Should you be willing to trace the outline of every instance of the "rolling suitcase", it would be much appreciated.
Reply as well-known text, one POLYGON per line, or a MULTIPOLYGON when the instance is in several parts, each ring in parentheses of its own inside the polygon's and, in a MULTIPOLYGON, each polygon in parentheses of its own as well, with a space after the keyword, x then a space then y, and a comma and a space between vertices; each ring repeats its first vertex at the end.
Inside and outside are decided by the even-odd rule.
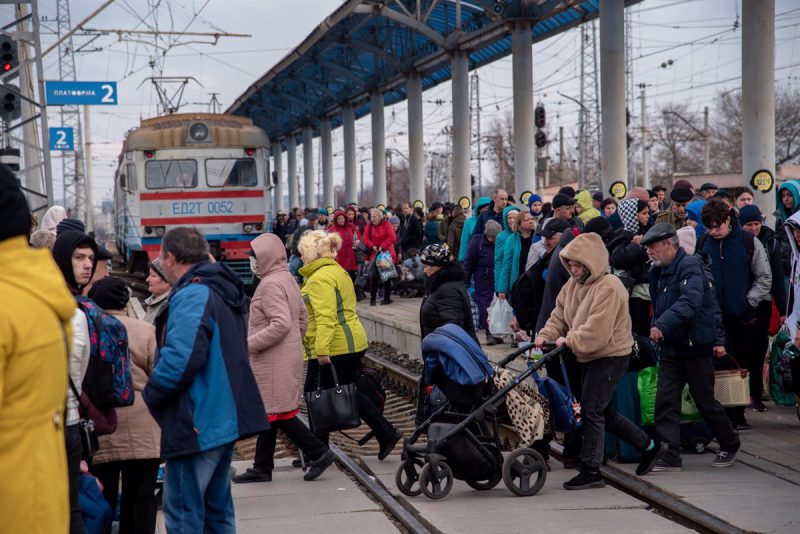
MULTIPOLYGON (((638 387, 638 375, 635 371, 624 374, 618 385, 611 402, 616 411, 637 425, 641 426, 641 414, 638 387)), ((638 462, 640 458, 640 452, 632 445, 607 432, 605 436, 605 456, 620 462, 638 462)))

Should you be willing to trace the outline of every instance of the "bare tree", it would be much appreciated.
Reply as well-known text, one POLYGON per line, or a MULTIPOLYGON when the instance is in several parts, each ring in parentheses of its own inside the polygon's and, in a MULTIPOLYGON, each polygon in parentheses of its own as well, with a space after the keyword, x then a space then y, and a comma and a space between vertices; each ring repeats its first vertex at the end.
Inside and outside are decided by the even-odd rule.
MULTIPOLYGON (((492 162, 496 179, 493 183, 498 187, 502 187, 509 191, 515 191, 514 168, 514 159, 515 149, 513 141, 513 118, 510 112, 506 113, 491 121, 486 138, 486 149, 487 159, 492 162)), ((530 150, 536 150, 532 146, 530 150)), ((491 183, 490 179, 487 183, 491 183)))
POLYGON ((692 113, 686 103, 670 103, 662 107, 661 114, 655 119, 655 141, 656 147, 653 174, 657 177, 674 175, 678 173, 691 173, 702 172, 702 137, 686 123, 692 113))

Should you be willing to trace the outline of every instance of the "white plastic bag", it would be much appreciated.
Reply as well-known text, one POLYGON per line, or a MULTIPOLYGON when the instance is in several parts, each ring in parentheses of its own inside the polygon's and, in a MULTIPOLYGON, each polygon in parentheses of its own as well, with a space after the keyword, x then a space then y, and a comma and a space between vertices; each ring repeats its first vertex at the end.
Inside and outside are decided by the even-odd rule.
POLYGON ((488 310, 488 328, 491 334, 496 336, 505 335, 512 335, 511 323, 514 317, 512 308, 506 299, 500 299, 495 295, 488 310))

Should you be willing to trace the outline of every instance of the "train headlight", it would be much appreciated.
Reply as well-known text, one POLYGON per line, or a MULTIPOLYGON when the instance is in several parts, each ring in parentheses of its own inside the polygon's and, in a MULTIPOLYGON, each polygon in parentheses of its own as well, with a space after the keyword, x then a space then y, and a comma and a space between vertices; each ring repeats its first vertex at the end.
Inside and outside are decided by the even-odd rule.
POLYGON ((153 228, 149 226, 145 226, 144 228, 144 232, 147 234, 152 234, 153 232, 153 228))
POLYGON ((254 226, 253 225, 248 223, 243 225, 243 230, 245 233, 249 233, 253 232, 254 228, 254 226))
POLYGON ((205 140, 208 136, 209 132, 208 128, 205 124, 197 122, 191 125, 189 132, 191 138, 195 141, 200 142, 205 140))
POLYGON ((161 226, 157 226, 159 227, 155 227, 155 233, 158 237, 162 237, 165 233, 165 227, 161 226))

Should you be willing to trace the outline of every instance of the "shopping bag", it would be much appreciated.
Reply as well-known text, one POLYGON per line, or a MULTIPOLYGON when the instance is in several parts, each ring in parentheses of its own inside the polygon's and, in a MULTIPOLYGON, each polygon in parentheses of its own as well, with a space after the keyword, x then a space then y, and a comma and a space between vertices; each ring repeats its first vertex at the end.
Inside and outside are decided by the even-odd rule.
POLYGON ((390 253, 386 251, 380 251, 375 258, 375 266, 383 283, 393 278, 397 278, 397 272, 390 253))
POLYGON ((488 328, 491 334, 496 336, 503 335, 512 335, 511 323, 514 317, 513 310, 506 299, 500 299, 495 295, 488 311, 488 328))

